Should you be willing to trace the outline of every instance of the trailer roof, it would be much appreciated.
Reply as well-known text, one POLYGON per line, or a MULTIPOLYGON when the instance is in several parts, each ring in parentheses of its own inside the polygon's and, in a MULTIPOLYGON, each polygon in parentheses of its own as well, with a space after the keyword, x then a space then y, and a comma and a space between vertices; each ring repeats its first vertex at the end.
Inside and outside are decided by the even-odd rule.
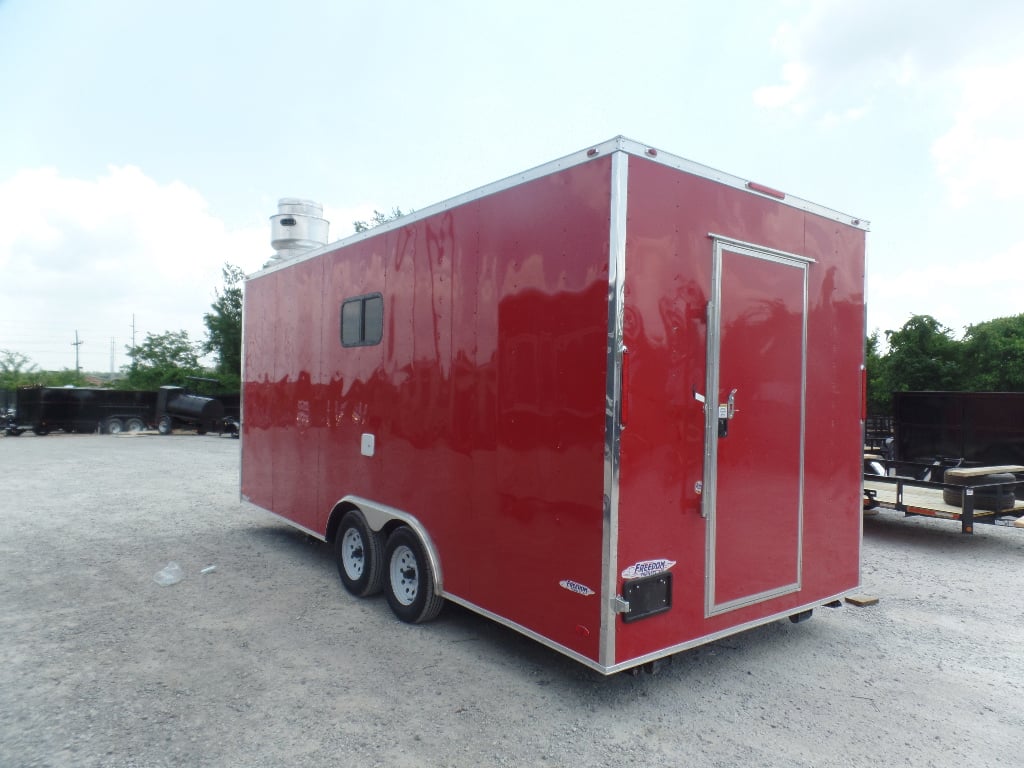
POLYGON ((744 191, 753 195, 772 199, 781 204, 800 209, 865 231, 869 230, 869 221, 793 196, 758 183, 739 177, 655 148, 620 135, 565 156, 442 201, 367 230, 318 247, 293 258, 266 267, 254 274, 270 272, 317 256, 338 247, 376 236, 467 203, 581 164, 593 161, 616 152, 621 152, 655 162, 744 191))

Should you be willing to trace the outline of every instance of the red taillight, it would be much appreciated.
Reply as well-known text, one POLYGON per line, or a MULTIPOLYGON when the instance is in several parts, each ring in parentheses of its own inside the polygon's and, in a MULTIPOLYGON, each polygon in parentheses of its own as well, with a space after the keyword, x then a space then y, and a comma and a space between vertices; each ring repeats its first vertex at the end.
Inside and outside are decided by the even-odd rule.
POLYGON ((867 387, 868 383, 866 366, 862 365, 861 369, 862 379, 861 383, 862 387, 862 421, 866 422, 867 418, 867 404, 868 400, 867 391, 867 387))
POLYGON ((780 200, 786 197, 785 193, 770 187, 751 181, 752 182, 747 182, 746 187, 751 190, 780 200))

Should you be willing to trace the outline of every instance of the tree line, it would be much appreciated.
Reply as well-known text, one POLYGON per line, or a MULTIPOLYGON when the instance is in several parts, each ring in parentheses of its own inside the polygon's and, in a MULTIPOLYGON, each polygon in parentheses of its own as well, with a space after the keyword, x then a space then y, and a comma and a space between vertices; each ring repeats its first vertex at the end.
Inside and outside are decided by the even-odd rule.
MULTIPOLYGON (((241 268, 227 263, 222 268, 223 285, 215 290, 215 300, 203 318, 206 329, 206 339, 192 340, 186 330, 147 333, 144 340, 135 346, 125 346, 129 362, 121 368, 121 377, 107 383, 112 388, 132 390, 153 390, 168 384, 185 385, 189 377, 215 378, 224 392, 239 391, 241 382, 241 344, 242 286, 245 276, 241 268), (212 354, 215 362, 212 368, 202 366, 201 357, 212 354)), ((42 371, 25 355, 12 350, 0 349, 0 389, 13 389, 20 386, 41 385, 46 386, 85 385, 87 381, 84 374, 77 370, 42 371)))
POLYGON ((904 391, 1024 391, 1024 314, 1000 318, 968 326, 962 338, 956 339, 953 330, 929 315, 913 315, 900 329, 885 331, 884 336, 877 331, 867 336, 866 351, 868 410, 871 415, 891 415, 892 392, 904 391))

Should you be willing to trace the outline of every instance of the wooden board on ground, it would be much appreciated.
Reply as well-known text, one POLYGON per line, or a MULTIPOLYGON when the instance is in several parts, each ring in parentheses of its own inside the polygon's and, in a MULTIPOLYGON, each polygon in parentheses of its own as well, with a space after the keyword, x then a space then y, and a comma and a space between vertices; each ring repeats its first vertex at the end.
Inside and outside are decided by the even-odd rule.
POLYGON ((879 598, 874 596, 866 595, 850 595, 845 598, 846 602, 859 607, 864 607, 874 605, 879 602, 879 598))

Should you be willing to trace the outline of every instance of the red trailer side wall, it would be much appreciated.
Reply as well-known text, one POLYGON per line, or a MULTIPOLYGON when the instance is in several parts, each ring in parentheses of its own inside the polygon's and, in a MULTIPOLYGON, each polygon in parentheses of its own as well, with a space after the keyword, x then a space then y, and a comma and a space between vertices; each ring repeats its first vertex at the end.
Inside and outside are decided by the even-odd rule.
MULTIPOLYGON (((624 320, 624 342, 629 354, 628 421, 621 438, 618 568, 658 557, 673 560, 673 609, 631 624, 618 623, 616 661, 626 660, 734 627, 852 589, 859 581, 860 504, 860 371, 863 343, 864 232, 847 225, 633 156, 629 161, 624 320), (704 465, 704 412, 694 393, 704 392, 707 370, 707 306, 711 296, 713 244, 709 232, 814 259, 808 271, 806 418, 801 590, 783 596, 705 618, 707 521, 702 517, 699 491, 704 465)), ((759 518, 750 520, 769 536, 795 536, 794 530, 771 527, 774 502, 795 480, 766 471, 773 457, 747 457, 750 481, 763 502, 759 518)), ((765 351, 749 349, 752 362, 765 351)), ((739 417, 755 417, 741 405, 739 417)))
POLYGON ((318 531, 320 496, 314 479, 324 422, 324 389, 319 379, 322 314, 322 264, 311 260, 246 283, 244 327, 246 373, 243 388, 245 414, 244 423, 248 437, 243 448, 243 495, 254 503, 290 519, 309 530, 318 531))
POLYGON ((423 522, 438 550, 446 594, 505 618, 589 658, 597 659, 600 630, 605 388, 607 347, 610 160, 606 157, 503 190, 254 278, 247 283, 242 486, 247 499, 325 536, 332 506, 346 495, 356 495, 403 510, 423 522), (380 345, 344 348, 340 344, 340 306, 346 298, 377 292, 384 297, 384 338, 380 345), (360 435, 374 434, 377 447, 372 458, 360 454, 360 435), (559 585, 566 580, 590 587, 596 594, 581 596, 559 585))

